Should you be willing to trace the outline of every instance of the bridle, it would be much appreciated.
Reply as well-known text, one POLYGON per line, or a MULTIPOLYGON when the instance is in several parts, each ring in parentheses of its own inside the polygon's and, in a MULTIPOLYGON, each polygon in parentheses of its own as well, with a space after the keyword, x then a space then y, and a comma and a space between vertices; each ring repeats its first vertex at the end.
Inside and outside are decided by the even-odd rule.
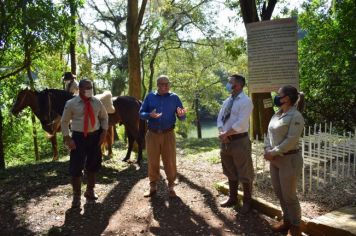
POLYGON ((23 96, 18 104, 20 104, 16 107, 22 106, 23 103, 27 95, 27 92, 30 90, 27 89, 22 91, 24 92, 24 95, 25 96, 23 96))

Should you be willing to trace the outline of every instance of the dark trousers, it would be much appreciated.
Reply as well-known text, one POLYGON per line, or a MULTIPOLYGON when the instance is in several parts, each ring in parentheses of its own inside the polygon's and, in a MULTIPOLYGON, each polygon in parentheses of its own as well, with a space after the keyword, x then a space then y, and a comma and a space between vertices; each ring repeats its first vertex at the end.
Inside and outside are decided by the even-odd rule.
POLYGON ((75 143, 76 149, 70 151, 70 157, 69 172, 72 177, 77 177, 82 176, 82 172, 85 166, 86 171, 97 173, 101 167, 102 157, 101 148, 99 144, 100 134, 99 130, 88 134, 87 137, 84 137, 83 133, 73 131, 72 138, 75 143))

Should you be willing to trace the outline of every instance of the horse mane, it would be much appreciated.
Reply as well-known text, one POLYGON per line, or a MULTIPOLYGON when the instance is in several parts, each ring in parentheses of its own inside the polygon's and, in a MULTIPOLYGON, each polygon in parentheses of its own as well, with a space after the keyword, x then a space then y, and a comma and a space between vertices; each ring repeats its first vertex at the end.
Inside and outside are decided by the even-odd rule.
POLYGON ((74 97, 72 94, 66 91, 58 89, 47 89, 40 91, 36 91, 37 99, 38 99, 39 107, 41 112, 40 113, 48 115, 51 117, 55 117, 57 115, 61 116, 63 112, 64 108, 66 102, 74 97))

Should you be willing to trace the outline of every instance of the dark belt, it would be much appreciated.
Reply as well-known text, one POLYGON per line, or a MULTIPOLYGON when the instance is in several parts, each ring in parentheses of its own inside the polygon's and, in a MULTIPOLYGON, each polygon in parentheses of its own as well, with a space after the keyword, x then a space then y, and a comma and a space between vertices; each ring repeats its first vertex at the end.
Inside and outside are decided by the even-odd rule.
POLYGON ((245 133, 241 133, 228 136, 228 139, 231 141, 235 140, 248 136, 248 134, 246 131, 245 133))
POLYGON ((170 127, 172 128, 164 129, 155 129, 149 128, 149 131, 159 134, 166 133, 171 131, 174 130, 174 127, 170 127))
POLYGON ((285 153, 282 154, 285 155, 295 154, 299 153, 299 149, 294 149, 296 150, 291 150, 285 153))
MULTIPOLYGON (((92 132, 88 132, 87 135, 87 136, 91 136, 99 133, 100 131, 100 129, 97 130, 92 132)), ((80 135, 84 136, 84 132, 72 131, 72 134, 79 135, 80 135)))

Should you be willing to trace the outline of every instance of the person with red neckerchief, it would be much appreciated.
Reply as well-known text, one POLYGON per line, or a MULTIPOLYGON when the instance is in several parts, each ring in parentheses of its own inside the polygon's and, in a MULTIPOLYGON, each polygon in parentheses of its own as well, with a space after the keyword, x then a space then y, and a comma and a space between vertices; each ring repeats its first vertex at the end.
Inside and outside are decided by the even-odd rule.
POLYGON ((93 90, 92 83, 89 79, 84 79, 79 82, 79 95, 68 101, 65 106, 61 121, 61 127, 64 138, 65 145, 70 149, 70 153, 69 174, 71 175, 71 179, 73 190, 73 195, 72 208, 78 208, 81 204, 81 178, 84 166, 86 170, 88 183, 86 191, 84 194, 87 200, 96 200, 97 198, 94 192, 96 174, 101 167, 102 155, 100 146, 104 142, 108 127, 108 115, 104 106, 101 101, 93 96, 93 90), (72 135, 70 136, 69 124, 71 124, 72 135))

